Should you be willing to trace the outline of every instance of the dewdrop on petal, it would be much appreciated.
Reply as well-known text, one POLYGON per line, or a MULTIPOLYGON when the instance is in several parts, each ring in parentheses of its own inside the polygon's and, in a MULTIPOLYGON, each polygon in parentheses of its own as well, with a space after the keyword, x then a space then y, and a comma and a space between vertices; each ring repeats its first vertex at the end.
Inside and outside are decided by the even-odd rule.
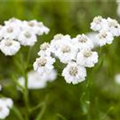
POLYGON ((14 55, 19 51, 20 47, 20 43, 14 40, 6 39, 5 39, 1 41, 0 44, 0 48, 3 53, 7 56, 11 56, 14 55))
POLYGON ((55 61, 55 59, 51 57, 45 56, 46 57, 40 56, 42 57, 37 58, 33 65, 35 71, 36 71, 40 74, 42 75, 43 74, 46 72, 48 72, 54 68, 53 64, 55 61))
POLYGON ((27 30, 23 30, 25 31, 22 31, 18 37, 18 41, 22 44, 20 45, 27 46, 32 46, 37 42, 37 38, 35 34, 31 31, 27 30))
POLYGON ((73 45, 75 45, 75 48, 76 46, 79 50, 86 49, 92 49, 94 47, 93 44, 93 43, 90 38, 89 38, 84 34, 80 35, 77 35, 77 37, 72 39, 73 45))
POLYGON ((63 69, 62 76, 66 79, 64 80, 68 83, 77 84, 85 80, 86 74, 86 70, 83 66, 79 66, 76 62, 72 62, 68 63, 68 65, 63 69))
POLYGON ((104 29, 102 30, 101 30, 99 34, 96 35, 96 41, 98 41, 98 45, 101 46, 103 46, 107 44, 111 44, 113 42, 114 38, 112 34, 110 34, 112 33, 104 29))
POLYGON ((77 56, 77 64, 78 64, 85 67, 94 67, 94 66, 98 61, 98 56, 97 52, 94 52, 90 50, 83 50, 79 52, 77 56))

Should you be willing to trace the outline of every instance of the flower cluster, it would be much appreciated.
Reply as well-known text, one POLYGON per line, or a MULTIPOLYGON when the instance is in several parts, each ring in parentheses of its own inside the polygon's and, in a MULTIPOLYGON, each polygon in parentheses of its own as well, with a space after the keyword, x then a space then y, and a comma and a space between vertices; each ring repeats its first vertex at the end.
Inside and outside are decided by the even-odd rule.
POLYGON ((113 42, 114 38, 115 37, 116 37, 120 36, 120 25, 115 19, 109 18, 106 19, 101 17, 102 16, 99 16, 94 18, 92 23, 91 24, 91 29, 99 33, 96 35, 96 39, 97 43, 99 46, 103 46, 107 44, 111 44, 113 42))
POLYGON ((3 26, 0 26, 0 49, 5 55, 9 55, 10 56, 16 54, 19 50, 21 46, 21 45, 26 46, 33 46, 37 41, 37 35, 41 35, 45 34, 43 33, 48 34, 49 30, 46 26, 44 26, 42 22, 39 22, 35 20, 27 21, 22 21, 18 19, 14 18, 12 18, 7 21, 5 21, 3 26))
POLYGON ((12 109, 13 103, 12 99, 8 98, 0 98, 0 119, 4 119, 9 115, 10 111, 11 107, 12 109))
POLYGON ((66 67, 63 69, 62 74, 62 75, 65 79, 67 83, 71 83, 76 84, 85 80, 86 74, 86 68, 89 67, 89 68, 94 67, 94 66, 98 61, 98 56, 97 52, 93 51, 93 47, 94 47, 93 43, 90 38, 89 38, 84 34, 78 35, 74 38, 73 39, 68 35, 56 34, 50 44, 48 43, 43 43, 40 47, 40 51, 38 52, 39 58, 37 58, 33 65, 34 66, 34 70, 44 76, 47 72, 48 71, 50 71, 54 69, 53 63, 55 62, 55 58, 59 59, 61 63, 66 64, 66 67))
POLYGON ((40 50, 38 53, 39 57, 40 58, 37 58, 33 65, 34 66, 34 70, 38 72, 39 76, 39 79, 41 79, 41 81, 45 81, 44 84, 46 84, 46 81, 53 80, 56 78, 56 72, 53 65, 55 61, 55 57, 54 59, 51 55, 50 47, 49 43, 45 43, 41 45, 40 50))

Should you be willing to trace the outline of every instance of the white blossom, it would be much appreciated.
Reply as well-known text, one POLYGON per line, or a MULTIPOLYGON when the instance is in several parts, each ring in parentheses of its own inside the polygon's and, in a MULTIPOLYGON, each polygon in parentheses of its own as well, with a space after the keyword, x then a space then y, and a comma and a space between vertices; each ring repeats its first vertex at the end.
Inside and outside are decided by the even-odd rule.
MULTIPOLYGON (((50 72, 47 72, 43 75, 45 76, 41 76, 38 72, 32 71, 31 70, 28 74, 28 88, 31 89, 38 89, 45 88, 47 84, 48 81, 52 81, 56 79, 56 76, 57 74, 55 70, 51 70, 50 72)), ((20 85, 22 85, 24 88, 25 84, 25 81, 23 77, 20 77, 18 80, 20 85)))
POLYGON ((83 50, 79 52, 77 56, 77 63, 82 66, 87 67, 94 67, 94 66, 98 61, 98 56, 97 52, 94 52, 90 50, 83 50))
POLYGON ((57 52, 60 47, 63 46, 64 43, 71 41, 71 39, 69 35, 66 35, 59 34, 55 35, 53 40, 52 40, 50 44, 50 48, 52 53, 57 56, 57 52))
POLYGON ((108 30, 111 31, 109 32, 113 34, 113 36, 120 36, 120 26, 118 22, 114 19, 108 18, 107 20, 109 29, 108 27, 108 30))
POLYGON ((91 39, 89 38, 84 34, 80 35, 77 35, 77 37, 72 39, 72 42, 74 46, 80 50, 87 49, 92 49, 93 47, 93 43, 91 39))
POLYGON ((53 64, 55 61, 55 59, 51 57, 45 56, 46 57, 40 56, 42 57, 37 58, 33 65, 35 71, 36 71, 41 75, 47 74, 45 73, 50 71, 54 68, 53 64))
POLYGON ((112 33, 106 30, 101 30, 99 34, 96 36, 96 40, 98 41, 99 46, 103 46, 107 44, 111 44, 112 43, 114 39, 112 34, 110 34, 112 33))
POLYGON ((10 109, 12 108, 13 104, 13 103, 12 99, 8 98, 0 98, 0 119, 5 119, 10 113, 10 109))
POLYGON ((11 18, 8 20, 4 22, 5 26, 15 24, 20 27, 21 25, 22 27, 22 21, 18 19, 13 17, 14 18, 11 18))
POLYGON ((94 18, 92 23, 91 24, 91 29, 95 31, 101 31, 99 30, 103 29, 103 27, 105 27, 107 22, 105 18, 104 20, 101 16, 98 16, 94 18))
POLYGON ((74 62, 72 62, 68 63, 68 65, 63 69, 62 76, 66 79, 64 80, 68 83, 76 84, 85 80, 86 74, 86 69, 83 67, 74 62))
POLYGON ((0 99, 4 101, 4 103, 8 108, 12 108, 13 104, 13 100, 10 98, 0 98, 0 99))
POLYGON ((35 34, 33 33, 35 32, 25 30, 23 31, 22 31, 18 37, 18 41, 22 44, 20 45, 27 46, 32 46, 37 42, 37 38, 35 34))
POLYGON ((38 25, 39 30, 38 30, 37 34, 40 35, 45 34, 43 33, 48 34, 50 30, 48 27, 44 26, 45 25, 41 22, 39 22, 38 25))
POLYGON ((56 57, 58 57, 61 62, 63 63, 67 63, 71 61, 76 59, 76 56, 78 51, 76 47, 76 46, 73 45, 71 41, 68 41, 64 42, 64 40, 62 44, 61 42, 61 45, 55 53, 56 57))
POLYGON ((40 51, 38 53, 39 56, 50 56, 51 54, 50 44, 45 42, 46 43, 43 43, 40 47, 40 51))
POLYGON ((16 41, 9 39, 5 39, 1 41, 0 44, 0 48, 3 53, 7 56, 8 55, 9 56, 14 55, 19 51, 20 47, 20 43, 16 41))
POLYGON ((0 29, 2 36, 2 38, 9 39, 17 39, 17 38, 21 31, 20 30, 20 29, 16 23, 13 23, 3 26, 1 30, 0 29))
POLYGON ((34 32, 34 34, 38 35, 42 35, 45 34, 43 33, 48 34, 50 30, 49 29, 49 28, 45 27, 47 26, 44 26, 42 22, 38 22, 37 20, 32 20, 30 21, 23 21, 23 24, 22 29, 25 30, 29 30, 33 32, 34 32))

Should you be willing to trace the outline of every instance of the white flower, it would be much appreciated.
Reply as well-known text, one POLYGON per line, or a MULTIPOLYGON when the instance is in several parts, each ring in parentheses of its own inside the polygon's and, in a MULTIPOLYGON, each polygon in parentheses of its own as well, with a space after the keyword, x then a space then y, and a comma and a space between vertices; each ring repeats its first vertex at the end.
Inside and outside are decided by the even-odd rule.
POLYGON ((5 105, 9 108, 12 108, 13 104, 13 100, 10 98, 1 98, 1 100, 3 100, 5 105))
POLYGON ((93 67, 98 61, 98 56, 97 52, 94 52, 90 50, 83 50, 79 52, 77 56, 77 63, 82 66, 87 67, 93 67))
POLYGON ((76 63, 74 62, 72 62, 68 63, 68 64, 64 69, 62 73, 62 77, 63 75, 67 83, 71 83, 76 84, 85 80, 86 74, 86 69, 84 67, 80 66, 76 63))
POLYGON ((21 26, 22 25, 22 21, 16 18, 12 18, 4 22, 6 24, 4 25, 9 25, 14 23, 15 24, 18 26, 21 26))
POLYGON ((44 26, 45 25, 41 22, 39 22, 37 26, 38 26, 39 29, 37 33, 38 35, 42 35, 45 34, 43 33, 48 34, 50 30, 48 27, 44 26))
POLYGON ((109 29, 108 27, 108 29, 113 35, 114 36, 120 36, 120 26, 118 22, 114 19, 108 18, 107 20, 109 29))
POLYGON ((1 30, 2 38, 9 39, 17 39, 17 38, 21 31, 19 27, 16 23, 13 23, 3 26, 1 30))
POLYGON ((56 53, 58 49, 62 46, 63 43, 71 41, 71 39, 69 35, 66 35, 59 34, 55 35, 53 40, 52 40, 50 44, 50 48, 53 54, 58 55, 56 53))
POLYGON ((32 31, 36 34, 39 35, 43 35, 44 33, 47 34, 49 33, 50 29, 45 26, 44 25, 42 22, 38 22, 37 20, 32 20, 30 21, 23 21, 23 25, 22 28, 23 30, 27 29, 32 31))
POLYGON ((99 46, 103 46, 107 44, 111 44, 112 43, 114 39, 113 36, 109 31, 105 30, 101 30, 99 34, 96 36, 96 40, 98 41, 99 46))
POLYGON ((40 51, 38 53, 39 56, 50 56, 51 54, 50 44, 45 42, 46 43, 43 43, 40 47, 40 51))
POLYGON ((6 108, 8 107, 4 105, 6 104, 2 103, 4 102, 0 100, 0 119, 5 119, 9 114, 10 113, 9 108, 6 108))
POLYGON ((93 41, 92 43, 91 39, 89 39, 86 35, 82 34, 83 35, 77 35, 77 37, 72 39, 73 45, 79 49, 79 50, 88 49, 92 49, 93 47, 93 41))
POLYGON ((115 77, 115 82, 118 84, 120 84, 120 74, 116 74, 115 77))
MULTIPOLYGON (((51 70, 48 74, 46 71, 46 76, 44 73, 44 76, 41 76, 38 72, 32 71, 31 70, 28 74, 28 88, 31 89, 36 89, 45 88, 47 84, 47 81, 51 81, 55 80, 56 76, 56 71, 55 70, 51 70)), ((22 84, 23 88, 25 85, 25 81, 23 77, 19 78, 18 80, 21 86, 22 84)))
POLYGON ((61 42, 61 45, 55 53, 55 55, 59 58, 62 63, 67 63, 71 61, 76 59, 76 57, 78 50, 76 48, 76 46, 75 46, 69 41, 64 42, 64 40, 62 44, 61 42))
POLYGON ((96 37, 97 33, 95 32, 90 32, 86 34, 91 40, 93 42, 94 48, 100 46, 98 44, 98 40, 97 42, 96 37))
POLYGON ((13 103, 12 99, 8 98, 0 98, 0 119, 5 119, 10 113, 10 109, 12 108, 13 104, 13 103))
POLYGON ((101 31, 99 30, 103 29, 103 27, 105 27, 107 23, 106 19, 104 19, 100 16, 98 16, 94 18, 92 23, 91 24, 91 29, 95 31, 101 31))
POLYGON ((34 32, 26 30, 22 31, 18 37, 18 41, 22 44, 20 45, 28 46, 32 46, 37 42, 37 38, 35 34, 34 33, 34 32))
POLYGON ((9 39, 5 39, 1 41, 0 44, 0 48, 3 53, 7 56, 7 55, 10 56, 14 55, 19 51, 20 47, 20 43, 16 41, 9 39))
POLYGON ((33 65, 35 71, 37 71, 40 75, 44 75, 45 73, 50 71, 54 68, 53 64, 55 61, 55 59, 51 57, 45 56, 46 57, 40 56, 42 57, 37 58, 33 65))

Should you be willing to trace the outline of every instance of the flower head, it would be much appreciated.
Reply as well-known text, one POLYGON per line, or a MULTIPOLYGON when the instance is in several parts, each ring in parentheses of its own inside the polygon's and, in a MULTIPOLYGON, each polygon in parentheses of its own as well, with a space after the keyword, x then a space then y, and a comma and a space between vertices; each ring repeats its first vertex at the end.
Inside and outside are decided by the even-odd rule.
POLYGON ((78 53, 77 58, 77 63, 82 66, 87 67, 93 67, 98 61, 98 56, 97 52, 94 52, 90 50, 82 50, 82 51, 78 53))
POLYGON ((3 53, 7 56, 7 55, 11 56, 14 55, 19 51, 20 47, 20 43, 14 40, 6 39, 5 39, 1 41, 0 44, 0 48, 3 53))
POLYGON ((8 98, 0 98, 0 119, 5 119, 10 113, 10 109, 12 108, 13 104, 13 103, 12 99, 8 98))
POLYGON ((71 83, 76 84, 85 80, 86 74, 86 69, 83 67, 74 62, 72 62, 68 63, 68 65, 63 69, 62 76, 66 79, 64 80, 68 83, 71 83))
POLYGON ((99 31, 104 28, 102 27, 105 27, 107 22, 106 20, 101 17, 103 16, 98 16, 94 18, 92 23, 91 24, 91 29, 95 31, 99 31))
POLYGON ((79 50, 79 51, 85 49, 92 49, 93 47, 93 43, 90 38, 89 38, 84 34, 80 35, 77 35, 77 37, 72 39, 72 41, 76 48, 77 47, 79 50))
POLYGON ((107 44, 111 44, 112 43, 114 39, 112 34, 110 34, 112 33, 106 30, 101 30, 99 34, 97 35, 96 36, 96 41, 97 41, 99 46, 103 46, 107 44))
POLYGON ((43 43, 40 47, 40 51, 38 53, 39 56, 50 56, 51 54, 50 44, 45 42, 46 43, 43 43))
POLYGON ((47 72, 51 71, 54 67, 53 66, 54 61, 55 63, 55 59, 51 57, 46 56, 44 57, 40 56, 42 57, 37 58, 33 65, 35 72, 36 70, 39 74, 43 75, 47 72))

